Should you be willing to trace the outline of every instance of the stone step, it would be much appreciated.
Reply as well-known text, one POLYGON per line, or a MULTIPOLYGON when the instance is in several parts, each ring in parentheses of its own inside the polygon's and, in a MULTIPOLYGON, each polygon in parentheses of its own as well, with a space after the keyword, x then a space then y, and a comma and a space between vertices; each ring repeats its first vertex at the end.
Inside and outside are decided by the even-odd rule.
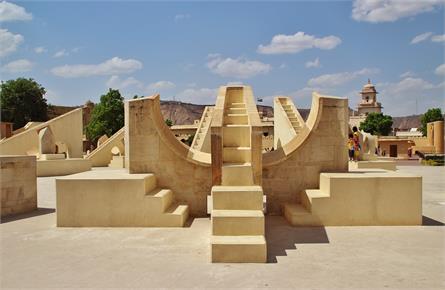
POLYGON ((261 235, 259 236, 212 236, 211 241, 211 258, 212 262, 231 263, 265 263, 267 260, 267 249, 265 237, 261 235))
POLYGON ((245 114, 247 113, 245 108, 243 107, 236 107, 234 108, 228 108, 226 109, 228 113, 235 114, 245 114))
POLYGON ((182 204, 174 203, 166 210, 162 216, 163 220, 165 224, 162 226, 169 227, 183 227, 185 224, 188 218, 189 214, 189 209, 188 205, 182 204))
POLYGON ((212 208, 215 210, 223 209, 234 210, 263 210, 263 191, 261 186, 254 185, 256 186, 212 186, 212 208))
POLYGON ((248 115, 246 114, 226 114, 224 117, 224 124, 244 124, 242 125, 248 124, 248 115))
POLYGON ((108 167, 113 168, 124 168, 125 166, 125 156, 112 156, 112 158, 108 166, 108 167))
POLYGON ((318 189, 306 189, 301 196, 301 202, 304 207, 310 212, 312 212, 313 205, 317 203, 315 200, 320 199, 325 199, 325 200, 330 198, 331 197, 327 194, 318 189))
POLYGON ((243 186, 254 185, 253 180, 253 173, 251 163, 223 163, 222 168, 222 181, 221 185, 228 185, 230 186, 239 185, 243 186))
POLYGON ((289 203, 285 203, 287 204, 284 204, 284 215, 287 220, 291 225, 296 226, 320 226, 322 225, 321 221, 317 217, 313 215, 305 208, 300 204, 289 203))
POLYGON ((152 174, 128 174, 124 169, 90 171, 67 176, 56 179, 57 221, 57 226, 81 227, 131 227, 154 226, 181 226, 182 221, 186 219, 187 215, 182 214, 178 223, 177 210, 167 211, 172 198, 170 190, 156 190, 156 177, 152 174), (164 217, 166 212, 174 217, 164 217))
POLYGON ((230 147, 223 147, 223 162, 238 163, 240 163, 251 162, 251 148, 249 147, 232 147, 228 146, 230 147))
POLYGON ((241 102, 231 102, 233 103, 229 103, 227 107, 232 108, 244 108, 246 107, 245 103, 241 102))
POLYGON ((146 194, 146 197, 151 200, 149 201, 154 204, 153 205, 153 209, 162 213, 166 211, 171 205, 173 200, 173 194, 171 190, 169 189, 165 189, 157 188, 146 194))
POLYGON ((211 214, 212 226, 212 235, 219 236, 228 236, 245 235, 249 236, 256 235, 264 235, 265 228, 264 221, 264 215, 262 210, 213 210, 211 214))
POLYGON ((250 130, 251 130, 249 125, 224 125, 223 128, 223 146, 226 147, 250 147, 250 137, 251 135, 250 130))

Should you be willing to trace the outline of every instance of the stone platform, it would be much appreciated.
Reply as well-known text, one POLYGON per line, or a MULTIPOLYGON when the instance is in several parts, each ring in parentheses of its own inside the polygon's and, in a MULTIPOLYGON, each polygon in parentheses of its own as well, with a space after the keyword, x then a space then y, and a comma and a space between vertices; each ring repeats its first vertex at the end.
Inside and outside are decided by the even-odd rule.
POLYGON ((41 177, 52 176, 60 176, 78 173, 87 171, 91 170, 92 165, 91 161, 86 159, 80 158, 72 158, 68 159, 64 159, 44 160, 37 160, 37 176, 41 177))
POLYGON ((284 214, 291 224, 297 226, 334 226, 375 225, 420 225, 422 221, 422 177, 414 175, 382 170, 363 169, 346 173, 320 173, 320 189, 308 189, 301 193, 301 204, 287 202, 284 206, 284 214))
MULTIPOLYGON (((424 222, 422 226, 328 227, 293 227, 281 216, 265 216, 266 237, 268 246, 268 264, 213 264, 209 262, 210 250, 211 222, 209 218, 195 218, 183 228, 56 228, 55 197, 55 177, 38 178, 38 211, 12 219, 2 219, 0 241, 1 267, 0 272, 2 289, 15 288, 38 288, 42 289, 83 288, 186 288, 215 289, 219 288, 318 289, 346 288, 359 289, 365 286, 370 289, 442 289, 445 283, 443 279, 445 223, 444 167, 416 166, 399 166, 397 172, 423 175, 423 208, 424 222)), ((107 167, 99 170, 110 171, 107 167)))
POLYGON ((382 169, 386 170, 395 171, 396 169, 396 161, 394 160, 372 160, 368 161, 356 161, 358 162, 350 161, 349 164, 349 169, 382 169))
POLYGON ((89 171, 56 179, 57 201, 57 225, 63 227, 183 227, 188 217, 188 206, 174 202, 173 192, 169 189, 158 188, 155 176, 151 174, 129 174, 124 170, 89 171))

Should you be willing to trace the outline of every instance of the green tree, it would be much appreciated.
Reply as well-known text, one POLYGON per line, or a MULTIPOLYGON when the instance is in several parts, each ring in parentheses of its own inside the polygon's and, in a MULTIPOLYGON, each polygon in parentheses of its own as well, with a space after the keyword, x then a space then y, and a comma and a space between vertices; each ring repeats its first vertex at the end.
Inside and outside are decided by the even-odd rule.
POLYGON ((108 93, 101 96, 100 101, 94 108, 91 115, 91 119, 89 123, 86 127, 86 135, 88 139, 94 143, 96 143, 98 138, 103 135, 112 136, 116 132, 121 129, 124 125, 124 99, 118 90, 109 89, 108 93))
POLYGON ((43 97, 46 93, 46 89, 32 79, 18 78, 15 80, 9 80, 5 82, 1 81, 0 92, 1 121, 8 122, 12 122, 14 125, 14 130, 23 127, 27 122, 34 121, 47 121, 47 107, 48 109, 47 100, 43 97))
POLYGON ((360 130, 362 130, 373 135, 388 136, 391 131, 393 122, 392 117, 387 115, 383 115, 382 113, 369 113, 365 120, 365 121, 360 124, 360 130))
POLYGON ((426 113, 421 116, 421 126, 420 130, 425 137, 427 133, 427 123, 437 121, 444 120, 441 109, 439 108, 430 108, 426 113))
POLYGON ((167 119, 166 118, 165 123, 168 127, 171 127, 173 125, 173 121, 171 119, 167 119))

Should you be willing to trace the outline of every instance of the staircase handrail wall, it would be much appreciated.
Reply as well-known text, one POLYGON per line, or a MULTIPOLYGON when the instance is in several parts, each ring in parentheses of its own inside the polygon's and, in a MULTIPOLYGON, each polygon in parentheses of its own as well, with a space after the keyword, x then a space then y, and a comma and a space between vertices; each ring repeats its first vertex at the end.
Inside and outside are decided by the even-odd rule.
POLYGON ((38 155, 39 141, 38 131, 46 127, 50 127, 54 135, 56 142, 62 142, 66 144, 70 153, 71 158, 83 158, 83 131, 82 108, 78 108, 36 126, 30 128, 22 132, 0 141, 0 155, 38 155))

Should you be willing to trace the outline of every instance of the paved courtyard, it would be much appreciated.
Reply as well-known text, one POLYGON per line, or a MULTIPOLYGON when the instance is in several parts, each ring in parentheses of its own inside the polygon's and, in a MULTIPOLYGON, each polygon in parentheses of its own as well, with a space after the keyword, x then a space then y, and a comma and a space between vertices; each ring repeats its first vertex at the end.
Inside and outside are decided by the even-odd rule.
POLYGON ((1 226, 1 288, 138 288, 261 288, 367 288, 371 289, 382 288, 444 288, 445 251, 445 167, 398 166, 400 172, 423 175, 423 204, 424 226, 378 227, 345 227, 299 228, 290 227, 282 217, 270 216, 266 218, 266 236, 268 244, 268 264, 211 264, 209 254, 210 222, 208 218, 193 219, 186 228, 57 228, 55 212, 55 178, 38 178, 38 198, 39 210, 34 213, 3 220, 1 226))

